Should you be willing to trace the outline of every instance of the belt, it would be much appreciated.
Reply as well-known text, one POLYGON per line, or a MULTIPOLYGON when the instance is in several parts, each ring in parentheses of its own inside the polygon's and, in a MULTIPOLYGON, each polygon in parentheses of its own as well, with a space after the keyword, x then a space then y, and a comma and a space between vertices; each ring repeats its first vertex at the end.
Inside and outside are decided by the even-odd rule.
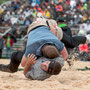
POLYGON ((45 26, 43 25, 39 26, 38 26, 29 31, 29 33, 34 30, 40 27, 45 26))

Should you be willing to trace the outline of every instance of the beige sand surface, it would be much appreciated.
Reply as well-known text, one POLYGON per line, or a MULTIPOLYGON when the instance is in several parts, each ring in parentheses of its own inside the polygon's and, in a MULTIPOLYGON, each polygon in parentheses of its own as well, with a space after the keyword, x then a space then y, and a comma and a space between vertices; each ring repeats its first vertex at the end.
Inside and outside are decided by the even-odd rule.
MULTIPOLYGON (((23 71, 19 71, 15 73, 11 74, 12 73, 2 72, 0 70, 0 90, 90 90, 90 70, 82 71, 80 71, 76 70, 81 68, 82 69, 86 67, 86 66, 90 68, 90 62, 86 62, 76 61, 74 62, 74 66, 72 67, 73 68, 68 70, 68 67, 67 63, 65 63, 65 67, 64 65, 62 72, 59 75, 55 76, 53 76, 50 78, 43 81, 31 80, 26 79, 23 74, 23 71), (67 70, 65 70, 66 68, 67 70)), ((8 64, 9 62, 9 60, 0 60, 0 65, 1 63, 8 64)), ((21 68, 21 67, 22 66, 18 67, 21 68)))

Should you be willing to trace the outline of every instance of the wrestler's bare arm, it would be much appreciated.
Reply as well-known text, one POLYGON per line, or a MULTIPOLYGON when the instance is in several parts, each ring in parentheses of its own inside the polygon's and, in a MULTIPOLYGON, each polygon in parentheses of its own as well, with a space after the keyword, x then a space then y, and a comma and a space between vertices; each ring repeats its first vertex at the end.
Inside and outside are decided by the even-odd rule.
POLYGON ((27 59, 27 61, 25 65, 24 71, 24 75, 26 75, 26 74, 30 69, 31 65, 36 63, 36 59, 38 59, 34 56, 36 55, 30 54, 32 55, 28 54, 27 59))
POLYGON ((21 61, 21 66, 24 67, 25 67, 25 65, 27 61, 26 56, 25 58, 25 54, 24 54, 21 61))
POLYGON ((65 47, 64 48, 60 53, 62 56, 65 61, 68 57, 68 53, 65 47))

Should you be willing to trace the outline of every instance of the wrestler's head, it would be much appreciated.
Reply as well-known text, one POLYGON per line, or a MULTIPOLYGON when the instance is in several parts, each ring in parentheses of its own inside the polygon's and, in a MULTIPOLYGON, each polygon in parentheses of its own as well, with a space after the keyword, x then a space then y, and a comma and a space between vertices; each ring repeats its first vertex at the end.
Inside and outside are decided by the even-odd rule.
MULTIPOLYGON (((50 60, 52 61, 46 61, 41 64, 43 70, 50 74, 55 74, 53 75, 59 74, 59 73, 61 70, 61 65, 57 62, 54 60, 50 60)), ((49 45, 47 44, 43 46, 42 49, 42 54, 45 58, 46 57, 50 59, 53 59, 59 57, 59 52, 55 46, 53 45, 49 45)))
POLYGON ((62 67, 61 66, 59 62, 55 61, 46 61, 41 64, 41 68, 48 73, 54 75, 56 75, 60 73, 62 67))
POLYGON ((43 56, 51 59, 58 57, 59 57, 60 54, 59 53, 58 49, 53 45, 47 45, 47 44, 43 46, 41 50, 43 56))

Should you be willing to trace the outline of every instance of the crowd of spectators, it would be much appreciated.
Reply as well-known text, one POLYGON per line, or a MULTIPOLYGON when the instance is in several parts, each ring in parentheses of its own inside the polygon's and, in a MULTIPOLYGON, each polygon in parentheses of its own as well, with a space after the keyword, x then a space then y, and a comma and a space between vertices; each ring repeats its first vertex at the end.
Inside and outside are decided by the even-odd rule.
POLYGON ((68 20, 68 24, 71 26, 72 26, 81 22, 84 22, 90 19, 90 11, 89 7, 90 1, 88 0, 55 0, 58 1, 58 3, 54 2, 54 0, 36 0, 37 1, 39 2, 35 2, 35 0, 27 0, 28 1, 24 0, 14 0, 16 1, 12 1, 7 5, 0 6, 0 26, 10 26, 16 24, 23 26, 21 25, 27 25, 27 26, 32 23, 34 17, 36 17, 36 15, 38 12, 42 13, 44 17, 49 18, 57 19, 57 17, 64 17, 67 22, 68 20))

